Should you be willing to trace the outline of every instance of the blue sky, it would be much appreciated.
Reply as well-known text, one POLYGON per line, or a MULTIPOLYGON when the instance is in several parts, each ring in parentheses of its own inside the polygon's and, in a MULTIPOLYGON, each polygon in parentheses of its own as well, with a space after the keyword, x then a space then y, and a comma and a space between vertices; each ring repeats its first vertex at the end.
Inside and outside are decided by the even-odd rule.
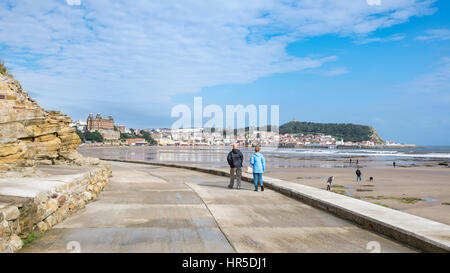
POLYGON ((450 2, 443 0, 374 0, 232 1, 147 1, 65 0, 19 1, 0 0, 0 56, 25 89, 46 109, 58 109, 75 119, 85 119, 90 112, 113 115, 118 123, 137 128, 170 127, 174 120, 170 115, 171 108, 178 103, 192 105, 194 96, 203 96, 203 104, 256 104, 280 104, 280 123, 292 120, 323 122, 347 122, 372 125, 384 139, 424 145, 450 145, 450 2))

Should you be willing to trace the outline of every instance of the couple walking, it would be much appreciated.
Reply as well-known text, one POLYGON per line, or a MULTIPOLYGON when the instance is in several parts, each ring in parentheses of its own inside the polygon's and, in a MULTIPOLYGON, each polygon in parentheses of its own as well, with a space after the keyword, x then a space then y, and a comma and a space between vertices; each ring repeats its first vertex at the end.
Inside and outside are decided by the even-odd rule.
MULTIPOLYGON (((230 167, 230 183, 228 186, 230 189, 233 188, 235 178, 237 181, 237 188, 240 189, 241 183, 242 170, 244 158, 242 152, 238 148, 237 144, 233 144, 233 150, 228 154, 227 159, 228 163, 230 167)), ((250 161, 250 165, 252 166, 255 189, 255 191, 258 191, 258 185, 262 186, 261 187, 261 191, 264 191, 262 176, 265 169, 265 161, 264 157, 260 152, 260 147, 256 145, 255 149, 255 153, 251 156, 250 161)))

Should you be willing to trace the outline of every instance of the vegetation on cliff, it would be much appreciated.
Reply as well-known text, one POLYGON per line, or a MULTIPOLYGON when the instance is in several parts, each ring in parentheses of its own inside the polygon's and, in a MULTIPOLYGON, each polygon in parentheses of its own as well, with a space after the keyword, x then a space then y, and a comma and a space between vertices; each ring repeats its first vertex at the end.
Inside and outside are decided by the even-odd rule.
POLYGON ((372 141, 376 143, 383 143, 383 141, 372 127, 364 125, 348 124, 326 123, 300 122, 296 121, 292 121, 287 123, 280 126, 279 130, 280 134, 290 133, 291 134, 321 134, 330 135, 346 141, 360 142, 363 141, 372 141))
POLYGON ((3 61, 0 61, 0 74, 6 76, 12 77, 11 74, 8 73, 8 70, 3 61))
POLYGON ((120 133, 120 139, 123 140, 133 138, 144 138, 148 144, 149 143, 151 145, 156 145, 157 143, 153 138, 150 133, 142 130, 141 129, 140 134, 137 134, 135 130, 131 128, 130 131, 132 133, 120 133))
POLYGON ((85 141, 98 142, 104 142, 104 138, 100 132, 96 131, 93 132, 87 131, 84 136, 85 141))

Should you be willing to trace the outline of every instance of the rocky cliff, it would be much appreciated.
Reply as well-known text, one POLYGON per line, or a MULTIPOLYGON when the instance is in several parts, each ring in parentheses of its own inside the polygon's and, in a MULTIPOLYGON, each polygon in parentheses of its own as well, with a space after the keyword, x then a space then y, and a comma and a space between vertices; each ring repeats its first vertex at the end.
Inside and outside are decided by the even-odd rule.
POLYGON ((374 128, 370 127, 370 141, 371 141, 377 144, 383 144, 384 142, 384 141, 378 134, 374 128))
POLYGON ((80 144, 80 140, 74 129, 69 126, 71 119, 57 111, 46 111, 42 108, 32 99, 28 95, 22 88, 19 82, 9 75, 5 74, 0 74, 0 169, 9 169, 14 166, 31 166, 38 164, 77 163, 82 164, 83 158, 74 149, 80 144))

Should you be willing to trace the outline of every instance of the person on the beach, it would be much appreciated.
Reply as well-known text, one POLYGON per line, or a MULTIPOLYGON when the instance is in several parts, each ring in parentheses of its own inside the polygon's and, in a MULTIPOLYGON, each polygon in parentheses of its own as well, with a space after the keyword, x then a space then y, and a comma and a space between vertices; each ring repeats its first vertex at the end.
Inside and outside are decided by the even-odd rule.
POLYGON ((237 144, 234 144, 233 147, 232 151, 230 151, 227 157, 227 160, 230 167, 230 183, 227 188, 233 188, 235 178, 237 181, 237 189, 240 189, 241 185, 242 167, 244 158, 242 153, 238 148, 237 144))
POLYGON ((262 176, 265 170, 265 161, 264 157, 260 152, 260 146, 256 146, 255 149, 255 153, 251 156, 250 160, 250 164, 253 168, 253 175, 254 181, 255 191, 258 191, 258 183, 261 187, 261 191, 264 191, 263 180, 262 176))
POLYGON ((361 170, 360 172, 359 167, 356 171, 356 177, 357 175, 356 179, 357 183, 359 181, 361 181, 361 170))
POLYGON ((396 166, 396 162, 394 160, 393 165, 394 169, 396 166))
POLYGON ((350 165, 352 165, 352 159, 349 160, 350 165))
POLYGON ((327 181, 327 191, 330 191, 331 189, 331 185, 333 181, 334 177, 335 176, 330 176, 327 181))

